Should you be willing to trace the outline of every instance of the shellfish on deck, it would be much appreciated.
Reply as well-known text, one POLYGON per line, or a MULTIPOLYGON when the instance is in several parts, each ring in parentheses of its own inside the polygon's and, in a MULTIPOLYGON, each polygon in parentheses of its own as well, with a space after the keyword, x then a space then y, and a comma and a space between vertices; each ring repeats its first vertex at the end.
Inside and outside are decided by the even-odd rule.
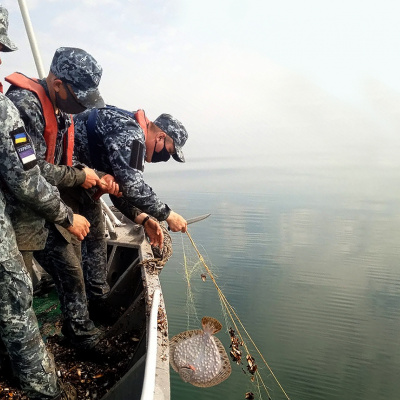
POLYGON ((213 335, 221 330, 222 326, 220 322, 214 318, 210 317, 202 317, 202 329, 185 331, 174 336, 170 341, 170 362, 172 367, 181 377, 184 381, 199 387, 210 387, 218 384, 228 378, 231 373, 231 367, 229 358, 220 340, 213 335))

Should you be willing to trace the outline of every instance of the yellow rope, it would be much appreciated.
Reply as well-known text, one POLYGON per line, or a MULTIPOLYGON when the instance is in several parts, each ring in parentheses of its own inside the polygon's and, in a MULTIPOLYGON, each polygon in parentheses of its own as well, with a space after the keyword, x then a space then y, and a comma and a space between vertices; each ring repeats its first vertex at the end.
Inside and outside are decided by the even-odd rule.
MULTIPOLYGON (((287 399, 290 400, 289 396, 288 396, 270 367, 244 326, 241 321, 239 317, 236 313, 234 309, 230 304, 221 290, 218 285, 211 271, 205 262, 204 258, 199 251, 191 236, 188 231, 186 233, 198 256, 200 261, 203 265, 214 284, 217 290, 221 302, 227 311, 231 319, 236 331, 244 345, 246 351, 250 356, 250 353, 244 340, 243 339, 241 334, 232 315, 235 317, 258 353, 281 390, 287 399)), ((258 377, 261 381, 269 397, 270 397, 267 389, 258 371, 256 371, 258 377)))
MULTIPOLYGON (((257 381, 259 379, 261 382, 267 394, 269 399, 271 399, 271 397, 267 387, 264 382, 258 370, 256 372, 257 381)), ((261 391, 260 393, 259 384, 258 387, 260 397, 261 399, 261 391)))

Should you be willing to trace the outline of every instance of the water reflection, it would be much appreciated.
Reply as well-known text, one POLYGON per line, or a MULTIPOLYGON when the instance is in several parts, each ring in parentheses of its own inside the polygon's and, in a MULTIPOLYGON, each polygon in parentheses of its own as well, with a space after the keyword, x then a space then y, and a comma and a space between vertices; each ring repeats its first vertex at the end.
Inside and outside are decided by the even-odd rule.
MULTIPOLYGON (((218 283, 242 320, 291 399, 396 399, 400 390, 400 348, 399 344, 400 272, 399 266, 400 216, 396 206, 397 196, 386 191, 368 199, 354 191, 315 196, 311 191, 305 190, 295 196, 271 188, 270 192, 253 194, 223 193, 198 193, 182 196, 166 192, 177 210, 188 217, 211 212, 213 217, 190 227, 191 234, 218 275, 218 283)), ((162 278, 171 336, 196 324, 193 317, 187 313, 186 285, 184 280, 182 246, 188 251, 187 238, 174 234, 174 255, 163 272, 162 278)), ((228 381, 214 388, 202 389, 192 387, 182 382, 172 371, 172 399, 242 399, 246 390, 257 392, 239 366, 233 365, 233 372, 228 381)), ((209 315, 221 318, 221 313, 215 289, 209 281, 203 283, 199 277, 192 286, 198 316, 209 315)), ((276 386, 264 366, 263 371, 273 399, 285 398, 276 386)), ((219 338, 228 345, 228 334, 220 334, 219 338)))

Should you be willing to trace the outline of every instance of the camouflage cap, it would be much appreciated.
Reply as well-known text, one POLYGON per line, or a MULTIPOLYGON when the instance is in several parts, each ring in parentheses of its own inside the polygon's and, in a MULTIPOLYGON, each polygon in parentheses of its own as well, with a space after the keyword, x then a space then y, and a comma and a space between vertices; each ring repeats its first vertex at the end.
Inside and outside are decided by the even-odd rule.
POLYGON ((65 83, 70 84, 80 103, 87 108, 99 107, 104 107, 105 104, 99 92, 98 87, 102 74, 102 68, 94 58, 84 50, 78 48, 62 47, 56 50, 51 64, 50 71, 59 79, 65 83))
POLYGON ((171 156, 178 162, 186 162, 181 148, 184 146, 188 137, 188 133, 182 123, 173 117, 169 114, 161 114, 154 122, 155 126, 156 125, 169 136, 173 139, 175 147, 176 153, 171 156))
POLYGON ((2 51, 5 52, 9 52, 17 50, 17 48, 15 44, 9 39, 8 34, 8 13, 7 9, 0 5, 0 42, 3 46, 2 51))

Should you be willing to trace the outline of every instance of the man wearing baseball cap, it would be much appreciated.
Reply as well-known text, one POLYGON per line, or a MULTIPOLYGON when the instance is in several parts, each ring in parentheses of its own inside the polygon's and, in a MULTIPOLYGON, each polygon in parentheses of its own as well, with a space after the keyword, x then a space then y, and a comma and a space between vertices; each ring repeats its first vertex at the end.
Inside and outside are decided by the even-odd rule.
POLYGON ((129 200, 136 207, 161 221, 165 220, 171 230, 185 232, 187 227, 185 219, 170 209, 167 204, 163 203, 153 191, 151 187, 146 184, 143 177, 144 162, 153 163, 164 161, 168 161, 171 157, 182 164, 185 160, 182 149, 188 138, 188 133, 181 122, 169 114, 162 114, 153 122, 148 120, 143 110, 132 112, 111 106, 104 108, 89 110, 74 116, 76 145, 74 157, 81 162, 114 176, 122 192, 125 201, 129 200))
POLYGON ((164 141, 164 146, 162 150, 158 153, 154 150, 152 155, 152 159, 148 162, 168 161, 170 154, 177 162, 185 162, 184 156, 182 150, 183 145, 185 144, 188 136, 186 130, 180 122, 174 118, 169 114, 162 114, 154 121, 154 125, 156 125, 159 129, 173 140, 174 147, 172 153, 169 153, 166 148, 165 138, 164 141))
MULTIPOLYGON (((0 5, 0 51, 5 52, 9 52, 17 50, 17 46, 9 39, 8 34, 8 12, 5 8, 0 5)), ((0 92, 3 93, 3 86, 1 82, 0 83, 0 92)), ((0 60, 0 65, 1 63, 1 58, 0 60)))
MULTIPOLYGON (((171 230, 185 232, 187 228, 186 220, 182 216, 171 210, 169 206, 160 200, 154 191, 144 180, 143 174, 145 162, 153 162, 168 161, 171 157, 182 164, 185 160, 182 150, 188 137, 188 133, 181 122, 169 114, 161 114, 153 123, 147 119, 143 110, 131 112, 110 106, 104 108, 89 110, 74 116, 76 143, 74 157, 81 162, 91 167, 104 172, 114 177, 122 193, 122 197, 110 196, 115 206, 129 218, 139 224, 143 224, 152 244, 162 247, 163 239, 162 229, 148 216, 152 216, 158 220, 167 222, 171 230)), ((96 209, 92 206, 87 212, 79 210, 90 222, 93 228, 83 242, 83 246, 90 246, 90 249, 83 253, 83 263, 85 271, 93 271, 93 275, 97 274, 102 270, 106 270, 106 246, 104 235, 95 235, 97 225, 102 223, 101 212, 101 204, 97 203, 96 209)), ((101 311, 107 296, 97 296, 96 286, 99 281, 92 278, 92 284, 86 280, 86 287, 91 318, 96 318, 96 311, 101 311)))
POLYGON ((5 8, 0 5, 0 43, 2 46, 2 52, 9 52, 14 51, 18 49, 16 45, 9 39, 8 34, 8 12, 5 8))
MULTIPOLYGON (((82 49, 69 47, 60 47, 55 51, 48 76, 41 80, 27 77, 20 73, 15 73, 5 78, 11 85, 6 95, 15 105, 19 111, 27 131, 35 144, 35 151, 41 171, 47 181, 58 188, 65 203, 75 210, 85 189, 98 186, 107 191, 107 186, 94 170, 85 166, 72 164, 72 155, 74 148, 74 128, 71 114, 78 113, 88 108, 103 106, 104 102, 99 92, 98 87, 103 69, 91 55, 82 49)), ((22 212, 32 214, 31 210, 21 210, 16 201, 13 221, 19 246, 28 265, 33 254, 40 264, 54 279, 59 297, 64 318, 62 332, 71 344, 83 351, 94 349, 99 340, 100 332, 89 317, 83 272, 80 260, 80 243, 62 227, 48 223, 42 228, 42 232, 34 231, 34 225, 25 223, 27 216, 21 216, 22 212)), ((32 220, 36 215, 30 215, 32 220)))
POLYGON ((62 99, 61 94, 55 89, 56 105, 61 99, 64 108, 59 104, 59 108, 64 111, 73 114, 83 111, 87 108, 100 107, 104 106, 104 102, 99 92, 98 87, 102 73, 102 68, 92 56, 82 49, 65 47, 60 47, 55 53, 50 67, 51 79, 60 80, 67 89, 67 99, 62 99))
MULTIPOLYGON (((32 284, 17 244, 16 236, 5 208, 5 194, 9 202, 18 201, 20 207, 25 209, 29 208, 34 212, 40 214, 48 220, 68 228, 72 232, 71 227, 77 223, 70 209, 61 201, 56 190, 42 177, 30 137, 26 132, 18 111, 9 99, 0 93, 1 128, 0 133, 0 188, 7 188, 6 192, 0 191, 0 268, 0 310, 1 340, 4 344, 12 364, 12 370, 18 377, 22 388, 31 399, 73 400, 77 398, 76 390, 69 384, 63 384, 58 380, 52 355, 48 353, 42 339, 37 320, 32 307, 32 284)), ((12 51, 17 48, 8 37, 8 11, 0 5, 0 51, 12 51)), ((85 219, 84 228, 81 232, 82 237, 88 232, 85 219)))

